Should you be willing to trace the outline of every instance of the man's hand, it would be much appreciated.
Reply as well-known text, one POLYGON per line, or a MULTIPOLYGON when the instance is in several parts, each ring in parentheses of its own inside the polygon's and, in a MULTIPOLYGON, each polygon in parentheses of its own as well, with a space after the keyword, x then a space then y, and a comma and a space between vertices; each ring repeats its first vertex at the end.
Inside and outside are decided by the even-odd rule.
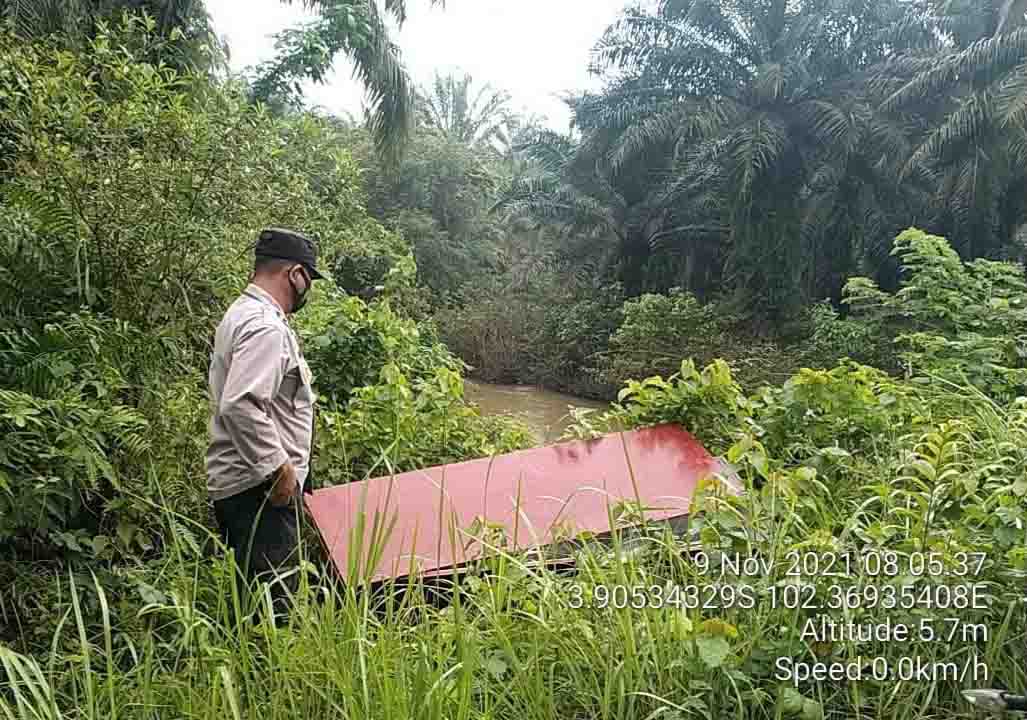
POLYGON ((287 505, 296 492, 298 484, 295 469, 291 462, 287 461, 276 471, 272 488, 269 498, 271 505, 275 507, 283 507, 287 505))

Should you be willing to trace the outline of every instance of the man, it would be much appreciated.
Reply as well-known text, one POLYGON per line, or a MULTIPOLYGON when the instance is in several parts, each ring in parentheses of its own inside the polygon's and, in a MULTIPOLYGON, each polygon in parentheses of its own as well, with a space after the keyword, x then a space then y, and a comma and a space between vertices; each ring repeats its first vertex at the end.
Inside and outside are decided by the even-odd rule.
MULTIPOLYGON (((254 272, 242 295, 231 305, 217 328, 209 374, 212 414, 209 446, 206 458, 208 488, 224 541, 235 553, 248 578, 271 579, 295 565, 298 543, 298 495, 309 473, 314 400, 310 371, 286 317, 304 307, 313 280, 323 278, 316 269, 317 251, 313 241, 296 231, 271 227, 261 233, 255 248, 254 272)), ((275 581, 271 587, 277 610, 287 601, 285 589, 275 581)), ((294 575, 285 587, 295 589, 294 575)))

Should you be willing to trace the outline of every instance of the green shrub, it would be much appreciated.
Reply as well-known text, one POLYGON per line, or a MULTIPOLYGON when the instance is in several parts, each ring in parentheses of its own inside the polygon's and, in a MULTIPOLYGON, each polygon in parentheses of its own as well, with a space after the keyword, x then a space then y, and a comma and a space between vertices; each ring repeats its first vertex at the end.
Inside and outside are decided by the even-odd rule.
POLYGON ((175 327, 144 332, 130 322, 83 310, 79 312, 54 311, 43 319, 24 318, 11 328, 0 333, 0 384, 21 389, 45 397, 59 395, 69 390, 99 399, 109 395, 116 395, 134 404, 140 402, 151 383, 160 382, 168 375, 188 372, 196 360, 175 327))
POLYGON ((607 350, 611 337, 623 320, 623 288, 618 282, 598 288, 588 288, 581 292, 571 290, 558 302, 547 303, 541 335, 535 340, 529 381, 588 397, 612 398, 620 383, 611 381, 603 371, 603 353, 607 350))
POLYGON ((698 438, 713 452, 721 452, 731 444, 747 413, 748 402, 734 379, 727 364, 719 359, 699 371, 692 360, 683 360, 678 372, 665 379, 658 376, 652 376, 641 381, 631 380, 621 389, 611 410, 595 418, 588 415, 569 429, 572 434, 583 435, 618 428, 630 429, 670 422, 679 424, 698 438))
POLYGON ((671 374, 679 367, 682 360, 692 358, 707 358, 710 352, 719 345, 719 336, 727 325, 727 319, 721 317, 716 306, 712 304, 700 304, 695 296, 673 287, 667 294, 646 294, 625 301, 623 307, 623 321, 609 339, 609 350, 604 358, 603 371, 611 381, 619 384, 626 379, 671 374))
POLYGON ((590 397, 611 397, 617 388, 602 376, 598 363, 611 335, 620 323, 623 292, 618 284, 596 288, 565 276, 551 267, 532 268, 528 278, 488 275, 465 284, 434 316, 445 344, 471 366, 476 377, 493 382, 531 383, 590 397))
POLYGON ((846 360, 831 370, 802 369, 780 388, 764 388, 754 403, 755 417, 765 434, 764 441, 773 453, 789 458, 806 459, 824 448, 837 447, 852 452, 876 443, 886 444, 895 440, 898 432, 906 431, 916 412, 916 397, 910 388, 897 382, 882 371, 846 360))
POLYGON ((691 359, 701 366, 718 359, 726 360, 739 384, 749 391, 765 384, 777 385, 792 374, 799 365, 800 353, 756 333, 750 325, 751 320, 732 313, 726 305, 716 302, 700 303, 695 296, 673 287, 667 294, 647 294, 624 301, 622 312, 623 320, 609 339, 609 349, 600 355, 599 365, 605 381, 615 387, 628 380, 655 375, 665 376, 676 372, 682 360, 691 359))
POLYGON ((828 302, 820 302, 811 307, 808 314, 811 328, 804 358, 818 367, 833 367, 842 359, 849 358, 857 362, 891 372, 900 371, 901 365, 895 351, 892 337, 880 323, 875 323, 866 319, 842 318, 836 309, 828 302))
POLYGON ((202 349, 210 326, 239 289, 253 266, 249 247, 262 227, 273 224, 298 226, 320 238, 325 266, 352 275, 339 258, 358 255, 399 258, 405 253, 402 241, 366 215, 356 162, 339 142, 340 132, 327 121, 303 113, 277 119, 249 101, 241 88, 212 82, 207 75, 185 74, 140 59, 161 42, 143 18, 127 15, 118 27, 102 27, 83 52, 62 51, 46 43, 28 44, 0 35, 0 97, 4 103, 5 139, 15 158, 11 173, 0 178, 0 222, 9 223, 15 235, 0 242, 0 306, 38 314, 85 305, 144 329, 186 325, 202 349))
POLYGON ((117 546, 125 554, 152 547, 152 538, 135 537, 141 518, 138 513, 106 512, 120 502, 116 495, 125 466, 139 460, 148 446, 147 423, 139 413, 125 406, 71 395, 61 399, 46 399, 14 391, 0 389, 0 542, 16 539, 44 542, 101 558, 111 555, 103 550, 117 546))
POLYGON ((492 382, 521 382, 526 381, 533 363, 538 354, 534 341, 544 323, 544 309, 539 299, 523 293, 512 293, 501 277, 487 276, 463 287, 459 295, 434 314, 443 342, 457 355, 469 365, 476 376, 492 382))
POLYGON ((344 407, 358 388, 377 384, 384 366, 391 365, 413 380, 429 377, 439 368, 458 370, 463 366, 434 336, 432 328, 397 314, 388 300, 377 300, 369 304, 359 298, 345 296, 328 288, 318 290, 318 296, 296 324, 305 347, 305 355, 311 367, 317 392, 344 407))
POLYGON ((958 384, 968 383, 999 399, 1008 400, 1027 390, 1027 284, 1022 267, 1016 264, 983 260, 964 263, 944 238, 909 229, 898 236, 892 254, 901 258, 905 275, 899 290, 894 295, 883 292, 868 278, 854 278, 846 285, 846 301, 873 326, 882 326, 886 334, 894 335, 909 373, 916 376, 937 376, 958 384))
POLYGON ((179 508, 199 512, 196 501, 204 486, 195 476, 176 482, 181 473, 196 469, 198 442, 206 440, 206 423, 198 421, 206 406, 188 366, 190 356, 183 341, 170 333, 142 332, 128 323, 85 312, 70 314, 57 312, 42 326, 24 326, 0 333, 0 385, 15 389, 2 391, 0 466, 4 479, 4 521, 0 536, 105 558, 129 556, 155 548, 161 531, 147 521, 160 494, 150 474, 155 467, 166 471, 169 496, 179 508))
POLYGON ((456 370, 440 366, 420 377, 409 377, 397 364, 390 362, 381 367, 378 380, 355 389, 345 409, 341 412, 321 411, 319 431, 318 476, 334 484, 491 455, 531 446, 534 440, 529 430, 505 418, 484 418, 464 400, 463 380, 456 370))

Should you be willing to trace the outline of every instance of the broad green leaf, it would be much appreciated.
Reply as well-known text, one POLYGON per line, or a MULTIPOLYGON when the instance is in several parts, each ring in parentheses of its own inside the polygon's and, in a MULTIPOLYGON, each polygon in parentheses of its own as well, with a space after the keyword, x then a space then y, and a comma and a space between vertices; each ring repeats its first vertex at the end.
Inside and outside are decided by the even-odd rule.
POLYGON ((711 668, 719 668, 730 653, 730 646, 727 640, 723 637, 718 636, 714 637, 704 635, 696 638, 696 643, 700 657, 705 664, 711 668))
POLYGON ((491 656, 486 663, 486 670, 491 677, 498 680, 504 676, 508 670, 508 665, 497 652, 491 656))

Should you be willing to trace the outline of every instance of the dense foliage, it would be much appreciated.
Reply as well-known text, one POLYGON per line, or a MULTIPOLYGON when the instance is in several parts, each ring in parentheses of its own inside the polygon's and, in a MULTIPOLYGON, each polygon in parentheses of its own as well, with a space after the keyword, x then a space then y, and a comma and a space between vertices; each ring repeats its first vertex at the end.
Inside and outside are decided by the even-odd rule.
POLYGON ((838 301, 845 278, 859 273, 891 286, 899 268, 889 256, 891 237, 911 224, 950 238, 962 258, 1021 256, 1018 230, 1024 221, 1022 160, 1025 132, 1022 96, 1023 7, 1011 2, 873 2, 666 0, 647 9, 628 9, 595 47, 594 66, 609 78, 604 90, 571 101, 577 136, 560 136, 546 130, 526 139, 524 151, 534 159, 505 191, 501 203, 513 214, 527 213, 556 222, 568 233, 568 248, 599 263, 624 283, 629 295, 679 286, 704 298, 732 294, 749 310, 780 320, 824 296, 838 301))
POLYGON ((91 39, 104 32, 105 23, 117 22, 124 11, 146 15, 151 19, 151 29, 165 41, 144 51, 147 59, 163 62, 181 70, 222 71, 227 64, 227 49, 214 32, 211 19, 202 0, 0 0, 0 21, 13 36, 25 41, 47 38, 70 49, 79 50, 91 39))
POLYGON ((869 279, 861 278, 850 280, 846 287, 846 302, 862 314, 875 332, 892 336, 910 372, 922 373, 928 370, 952 382, 971 384, 996 399, 1008 401, 1024 394, 1027 389, 1027 285, 1022 266, 980 259, 964 264, 945 239, 910 229, 898 236, 893 253, 900 258, 908 276, 894 295, 883 294, 869 279))
MULTIPOLYGON (((601 92, 571 99, 575 133, 564 137, 509 112, 509 96, 467 76, 438 77, 432 87, 411 91, 384 18, 406 19, 402 0, 310 2, 320 19, 279 36, 278 54, 249 85, 220 75, 218 48, 199 0, 0 1, 0 488, 0 715, 6 718, 301 717, 494 718, 906 718, 964 716, 959 690, 968 686, 1027 687, 1027 449, 1027 284, 1023 267, 1026 5, 1020 0, 667 0, 628 9, 597 43, 594 61, 608 82, 601 92), (684 425, 736 472, 745 492, 731 495, 716 475, 699 483, 689 537, 674 536, 634 502, 613 504, 610 543, 578 537, 575 572, 555 571, 510 548, 502 528, 478 519, 458 532, 495 550, 453 587, 420 581, 370 588, 356 572, 337 578, 313 536, 305 545, 295 612, 282 627, 267 619, 264 593, 242 593, 210 521, 203 466, 209 408, 204 381, 214 324, 249 276, 253 238, 268 224, 298 226, 318 236, 329 278, 293 322, 313 370, 318 406, 314 466, 318 483, 338 483, 514 450, 532 443, 527 429, 504 417, 485 417, 464 399, 464 372, 616 399, 607 411, 576 411, 572 437, 669 422, 684 425), (860 603, 814 611, 780 601, 789 588, 825 600, 840 581, 820 571, 789 577, 786 559, 795 552, 928 561, 946 572, 860 572, 840 585, 860 603), (352 58, 375 106, 366 128, 302 110, 298 81, 322 78, 337 52, 352 58), (662 588, 748 588, 761 600, 748 607, 733 596, 681 606, 575 604, 611 587, 662 588), (913 679, 782 679, 779 659, 930 668, 913 679), (804 629, 817 618, 915 628, 909 641, 815 641, 804 629), (969 605, 887 607, 865 593, 954 592, 974 584, 982 598, 969 605), (722 571, 731 552, 770 564, 746 578, 722 571)), ((367 553, 378 553, 391 530, 377 515, 367 553)))
MULTIPOLYGON (((141 717, 154 706, 203 719, 260 708, 273 716, 382 713, 472 717, 515 715, 639 717, 677 713, 677 717, 818 718, 835 716, 887 718, 963 717, 959 689, 984 683, 1017 689, 1027 684, 1027 625, 1018 609, 1027 575, 1027 410, 1022 399, 997 403, 973 388, 946 380, 946 358, 914 364, 908 380, 848 360, 829 370, 803 370, 780 386, 745 394, 722 360, 700 369, 688 360, 671 376, 629 382, 609 412, 582 415, 571 431, 585 438, 607 429, 676 421, 733 464, 746 489, 742 496, 727 495, 715 475, 698 491, 693 539, 705 553, 701 562, 659 522, 630 537, 614 532, 613 548, 586 541, 577 554, 576 574, 547 570, 504 548, 507 539, 484 526, 465 529, 492 542, 499 554, 482 562, 441 608, 421 584, 360 590, 356 583, 324 586, 320 570, 307 566, 296 612, 287 627, 237 622, 239 614, 260 613, 259 600, 243 601, 226 581, 226 567, 183 548, 161 570, 165 591, 139 578, 129 585, 144 626, 133 630, 102 607, 122 585, 69 576, 75 625, 38 661, 25 654, 0 649, 0 661, 10 677, 14 717, 76 706, 88 716, 141 717), (810 624, 826 620, 913 628, 908 640, 810 640, 810 624), (863 680, 794 679, 782 676, 780 658, 861 667, 863 680), (857 565, 847 576, 806 569, 799 583, 789 573, 796 557, 850 557, 857 565), (982 592, 974 602, 870 602, 869 597, 953 597, 974 586, 982 592), (833 609, 783 601, 787 587, 801 588, 803 598, 850 598, 833 609), (720 557, 758 557, 770 570, 739 576, 720 557), (687 601, 685 587, 710 585, 716 577, 720 601, 687 601), (639 588, 647 600, 600 601, 615 586, 639 588), (88 601, 93 602, 101 619, 90 625, 88 601), (757 598, 751 606, 723 588, 757 598), (893 670, 909 680, 873 676, 893 670)), ((421 452, 420 427, 408 424, 407 403, 457 391, 458 375, 443 369, 429 383, 406 385, 392 364, 383 369, 381 385, 359 389, 343 422, 392 424, 405 452, 421 452)), ((916 317, 949 341, 974 317, 972 281, 949 287, 950 306, 922 307, 916 317)), ((898 243, 930 266, 939 241, 912 230, 898 243)), ((636 524, 645 510, 625 505, 610 507, 612 516, 636 524)), ((460 431, 446 411, 427 427, 460 431)), ((337 436, 343 445, 361 437, 356 427, 337 436)), ((372 545, 387 542, 389 529, 381 526, 372 545)))
MULTIPOLYGON (((0 251, 0 505, 0 541, 35 554, 104 558, 145 557, 160 547, 168 528, 150 521, 158 503, 168 502, 192 522, 207 523, 202 462, 207 430, 205 383, 207 350, 216 320, 244 283, 252 267, 251 244, 260 228, 274 223, 302 227, 318 236, 325 264, 350 291, 385 282, 388 297, 372 304, 327 289, 300 323, 324 400, 345 409, 356 389, 368 405, 376 388, 383 392, 421 382, 442 382, 437 402, 409 402, 404 417, 417 428, 421 452, 403 452, 400 464, 415 467, 439 458, 481 454, 525 441, 462 405, 462 386, 452 378, 460 363, 402 312, 417 303, 410 287, 414 272, 405 243, 366 214, 355 160, 340 144, 337 125, 309 114, 275 119, 232 86, 214 83, 208 76, 149 61, 163 42, 152 20, 128 15, 117 27, 102 29, 78 52, 53 44, 0 39, 0 94, 5 106, 5 167, 0 193, 5 230, 0 251), (448 411, 460 425, 460 432, 426 432, 448 411)), ((349 422, 360 431, 328 476, 337 481, 355 478, 391 446, 395 426, 349 422)))

